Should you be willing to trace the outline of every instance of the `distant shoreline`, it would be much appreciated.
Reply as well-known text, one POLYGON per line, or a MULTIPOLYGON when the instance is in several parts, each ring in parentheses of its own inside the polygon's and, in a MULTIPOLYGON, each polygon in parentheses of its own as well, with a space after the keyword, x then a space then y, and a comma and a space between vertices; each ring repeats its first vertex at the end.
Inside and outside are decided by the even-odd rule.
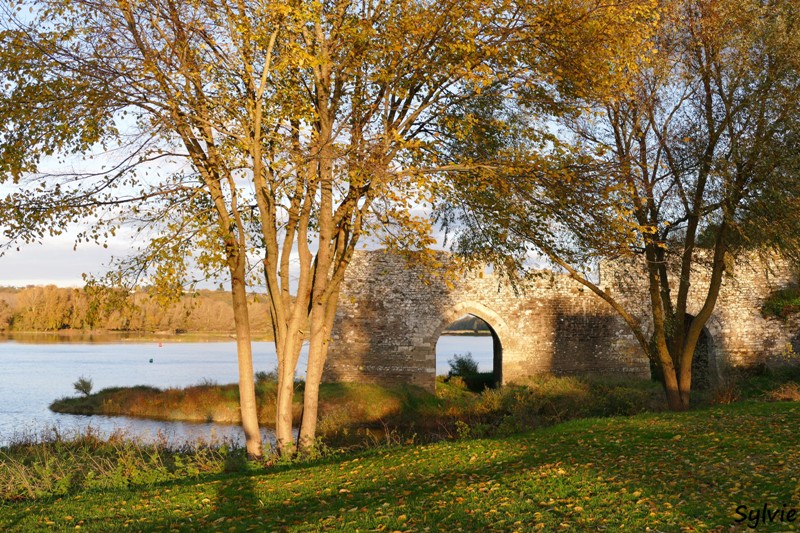
MULTIPOLYGON (((31 344, 44 343, 74 342, 113 343, 140 342, 221 342, 235 341, 235 334, 226 332, 184 332, 178 333, 166 331, 158 332, 118 331, 97 330, 91 331, 66 329, 57 331, 20 331, 0 332, 0 342, 12 341, 31 344)), ((256 342, 266 342, 274 340, 270 334, 254 334, 251 339, 256 342)))
POLYGON ((490 336, 491 332, 487 330, 444 330, 441 335, 444 336, 490 336))
MULTIPOLYGON (((14 341, 27 344, 72 343, 115 343, 138 342, 221 342, 235 341, 235 334, 231 332, 174 332, 166 331, 148 332, 95 330, 91 331, 66 329, 55 331, 0 331, 0 342, 14 341)), ((441 336, 491 336, 490 330, 446 330, 442 332, 441 336)), ((273 342, 272 334, 253 334, 252 341, 257 342, 273 342)))

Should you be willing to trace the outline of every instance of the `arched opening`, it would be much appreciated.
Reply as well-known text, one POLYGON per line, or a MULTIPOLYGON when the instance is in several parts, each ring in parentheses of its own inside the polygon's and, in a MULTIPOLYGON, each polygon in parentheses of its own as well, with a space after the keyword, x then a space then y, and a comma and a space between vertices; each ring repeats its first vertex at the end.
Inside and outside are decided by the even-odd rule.
MULTIPOLYGON (((717 368, 714 353, 713 339, 706 326, 702 330, 695 348, 692 363, 692 385, 691 387, 693 391, 704 391, 710 389, 715 382, 717 375, 717 368)), ((656 365, 654 361, 650 362, 652 379, 663 383, 663 375, 660 368, 656 365)), ((688 328, 695 316, 686 314, 686 327, 688 328)))
POLYGON ((701 333, 696 346, 692 362, 692 389, 701 391, 710 389, 713 383, 714 370, 715 366, 712 360, 712 353, 711 338, 706 327, 704 327, 701 333))
POLYGON ((460 376, 471 390, 478 391, 488 388, 494 388, 502 384, 502 345, 499 335, 490 324, 475 314, 467 313, 446 325, 436 341, 436 376, 460 376))

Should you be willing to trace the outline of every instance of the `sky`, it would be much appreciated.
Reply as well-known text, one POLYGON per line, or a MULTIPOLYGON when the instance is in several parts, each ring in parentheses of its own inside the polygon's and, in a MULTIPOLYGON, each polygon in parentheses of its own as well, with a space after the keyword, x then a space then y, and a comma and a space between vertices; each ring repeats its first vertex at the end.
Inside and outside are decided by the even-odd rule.
MULTIPOLYGON (((134 244, 134 234, 121 228, 115 237, 109 239, 107 248, 91 243, 82 243, 74 250, 76 235, 79 230, 75 227, 61 236, 45 238, 41 244, 20 244, 20 250, 12 249, 6 251, 0 258, 0 286, 23 287, 29 285, 46 285, 51 284, 61 287, 73 287, 80 288, 86 285, 82 274, 91 274, 99 277, 108 271, 108 267, 113 257, 122 258, 131 254, 134 244)), ((221 280, 216 279, 199 285, 200 288, 216 288, 221 280)), ((380 248, 379 244, 368 239, 363 241, 371 249, 380 248)), ((433 247, 442 249, 443 235, 437 232, 438 243, 433 247)))
POLYGON ((97 245, 85 244, 73 251, 73 238, 65 235, 55 238, 49 238, 42 244, 23 245, 19 251, 9 250, 0 259, 0 286, 11 286, 22 287, 28 285, 42 285, 53 284, 64 287, 81 287, 85 284, 82 278, 83 273, 99 275, 106 271, 104 267, 114 254, 122 256, 129 247, 129 242, 118 240, 111 241, 107 250, 97 245))
MULTIPOLYGON (((29 285, 46 285, 51 284, 61 287, 71 287, 80 288, 86 285, 82 274, 89 274, 99 277, 108 271, 108 266, 113 257, 122 258, 130 254, 134 245, 132 233, 120 229, 116 237, 109 239, 107 248, 91 243, 84 243, 74 249, 76 229, 60 236, 45 238, 41 244, 20 245, 20 250, 10 249, 0 256, 0 286, 23 287, 29 285)), ((433 248, 445 249, 444 236, 439 230, 434 235, 437 241, 433 248)), ((541 257, 532 257, 532 263, 535 268, 549 268, 541 257)), ((204 284, 200 284, 200 288, 216 288, 221 280, 217 279, 204 284)), ((380 248, 380 244, 365 240, 369 249, 380 248)))
MULTIPOLYGON (((46 285, 51 284, 63 287, 75 287, 79 288, 84 286, 83 274, 92 274, 98 277, 105 273, 112 257, 124 257, 129 254, 133 245, 132 236, 121 230, 116 237, 109 240, 107 249, 99 245, 83 243, 74 250, 74 232, 57 237, 51 237, 44 240, 42 244, 20 245, 20 252, 14 249, 6 251, 0 258, 0 286, 23 287, 29 285, 46 285)), ((210 282, 206 289, 218 286, 219 280, 210 282)), ((379 246, 369 246, 374 249, 379 246)))
MULTIPOLYGON (((29 285, 46 285, 51 284, 61 287, 73 287, 80 288, 85 285, 84 274, 100 277, 108 271, 112 258, 124 258, 133 253, 136 244, 134 232, 119 227, 116 235, 108 239, 107 248, 94 243, 82 243, 75 249, 76 236, 83 226, 74 225, 62 235, 44 238, 41 244, 19 244, 20 250, 13 248, 3 251, 0 247, 0 286, 21 287, 29 285)), ((198 288, 217 288, 222 280, 214 279, 198 284, 198 288)), ((9 183, 0 183, 0 196, 13 192, 15 186, 9 183)), ((380 244, 367 238, 362 241, 369 249, 381 248, 380 244)), ((439 243, 433 247, 441 249, 445 237, 438 232, 435 236, 439 243)), ((104 161, 100 158, 88 163, 92 166, 100 164, 104 161)), ((424 216, 425 212, 420 208, 414 210, 414 214, 424 216)), ((0 245, 4 244, 0 237, 0 245)))

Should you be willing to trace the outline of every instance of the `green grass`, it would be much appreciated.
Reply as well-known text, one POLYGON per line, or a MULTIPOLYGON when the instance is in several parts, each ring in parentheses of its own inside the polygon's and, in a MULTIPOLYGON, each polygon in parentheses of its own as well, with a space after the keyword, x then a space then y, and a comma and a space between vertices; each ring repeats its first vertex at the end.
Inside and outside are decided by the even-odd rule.
MULTIPOLYGON (((800 445, 796 429, 800 424, 800 403, 742 403, 682 413, 641 414, 633 417, 578 420, 511 437, 373 449, 346 456, 228 474, 196 472, 168 482, 137 482, 128 487, 79 491, 65 496, 0 504, 0 529, 24 531, 73 529, 77 524, 87 531, 134 530, 225 531, 322 530, 345 531, 468 531, 595 530, 724 531, 735 525, 736 507, 762 508, 800 507, 800 445)), ((783 523, 762 530, 788 530, 799 523, 783 523)))

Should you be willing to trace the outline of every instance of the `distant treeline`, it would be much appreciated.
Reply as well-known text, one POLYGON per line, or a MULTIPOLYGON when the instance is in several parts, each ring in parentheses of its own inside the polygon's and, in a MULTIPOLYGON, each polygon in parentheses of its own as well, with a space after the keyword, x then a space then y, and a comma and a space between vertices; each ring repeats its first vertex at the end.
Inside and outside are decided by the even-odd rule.
MULTIPOLYGON (((50 285, 21 288, 0 288, 0 331, 21 331, 97 330, 143 332, 234 332, 233 315, 229 292, 201 290, 182 296, 178 302, 166 303, 150 296, 146 291, 136 292, 92 286, 88 286, 83 289, 63 288, 50 285)), ((268 306, 264 297, 252 296, 250 303, 250 319, 254 333, 266 334, 270 332, 268 306)))
MULTIPOLYGON (((147 291, 131 292, 119 289, 110 289, 91 285, 81 289, 49 286, 29 286, 24 288, 0 287, 0 332, 52 332, 61 330, 147 332, 185 332, 210 333, 234 331, 233 313, 228 291, 200 290, 183 296, 178 302, 166 303, 150 296, 147 291)), ((252 295, 250 299, 250 320, 253 333, 261 335, 271 335, 268 306, 264 295, 252 295)), ((490 327, 482 320, 470 314, 447 326, 448 331, 487 333, 490 327)))

